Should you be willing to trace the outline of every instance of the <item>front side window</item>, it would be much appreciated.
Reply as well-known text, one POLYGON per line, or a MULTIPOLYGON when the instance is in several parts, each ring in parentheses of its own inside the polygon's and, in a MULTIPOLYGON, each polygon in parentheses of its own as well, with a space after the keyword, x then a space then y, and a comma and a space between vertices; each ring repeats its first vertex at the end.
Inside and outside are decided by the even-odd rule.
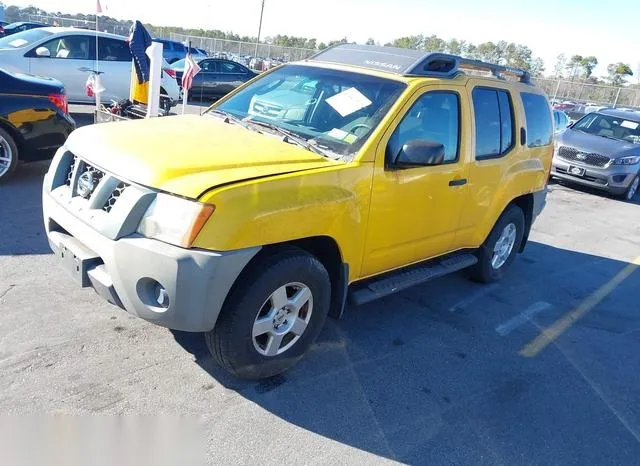
POLYGON ((244 68, 239 65, 232 62, 228 62, 224 61, 226 62, 220 62, 220 71, 223 73, 227 73, 236 74, 243 73, 245 72, 244 68))
POLYGON ((268 73, 211 109, 211 113, 222 111, 249 122, 260 121, 294 133, 311 144, 342 156, 353 155, 359 150, 406 87, 403 82, 359 73, 301 65, 286 65, 268 73))
POLYGON ((66 59, 93 60, 95 59, 94 53, 91 53, 91 38, 89 36, 81 35, 74 35, 70 36, 66 36, 54 39, 41 45, 49 50, 51 58, 66 59))
POLYGON ((539 147, 551 144, 553 136, 553 122, 549 105, 547 99, 543 95, 527 93, 522 92, 521 96, 524 107, 527 127, 527 147, 539 147))
MULTIPOLYGON (((218 71, 217 66, 217 62, 213 60, 203 60, 205 61, 200 61, 198 64, 202 71, 205 72, 209 72, 214 73, 218 71)), ((181 68, 184 69, 184 61, 182 61, 182 65, 181 68)))
POLYGON ((458 158, 458 152, 460 125, 459 97, 457 93, 450 91, 431 91, 421 96, 413 105, 396 128, 387 145, 387 160, 397 154, 408 141, 415 140, 425 140, 443 144, 445 153, 444 163, 455 162, 458 158))
POLYGON ((514 134, 513 109, 509 93, 503 90, 484 88, 474 88, 472 96, 474 112, 476 143, 475 150, 477 160, 500 157, 507 153, 513 146, 514 134))

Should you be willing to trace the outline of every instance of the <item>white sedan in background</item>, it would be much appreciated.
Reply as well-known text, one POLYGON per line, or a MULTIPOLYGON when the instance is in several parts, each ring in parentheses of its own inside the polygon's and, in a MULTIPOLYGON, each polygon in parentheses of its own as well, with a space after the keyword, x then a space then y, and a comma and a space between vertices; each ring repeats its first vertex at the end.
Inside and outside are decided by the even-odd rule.
MULTIPOLYGON (((87 95, 85 86, 89 75, 88 69, 96 69, 96 31, 75 28, 45 27, 25 31, 0 38, 0 66, 10 71, 26 73, 56 78, 64 84, 70 102, 81 103, 93 103, 95 99, 87 95)), ((130 91, 132 55, 125 37, 106 33, 98 32, 97 46, 98 50, 98 68, 101 73, 101 84, 105 89, 102 95, 102 102, 129 98, 130 91)), ((161 94, 169 97, 174 105, 179 100, 180 92, 176 79, 163 70, 161 84, 161 94)))

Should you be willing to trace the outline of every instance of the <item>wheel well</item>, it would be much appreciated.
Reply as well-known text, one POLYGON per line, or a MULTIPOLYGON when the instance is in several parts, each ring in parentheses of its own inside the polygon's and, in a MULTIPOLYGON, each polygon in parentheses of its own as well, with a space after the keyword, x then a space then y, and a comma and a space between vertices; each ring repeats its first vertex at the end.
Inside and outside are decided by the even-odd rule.
POLYGON ((516 198, 511 201, 510 205, 515 205, 519 207, 523 211, 525 218, 525 229, 523 239, 520 247, 519 252, 523 252, 527 242, 532 225, 534 200, 533 194, 529 194, 523 195, 516 198))
POLYGON ((18 131, 11 125, 4 120, 0 119, 0 128, 4 129, 13 139, 18 149, 18 157, 20 157, 20 153, 23 149, 24 141, 22 137, 18 131))
POLYGON ((338 245, 333 238, 326 236, 315 236, 266 246, 263 252, 267 254, 287 246, 293 246, 301 249, 316 257, 324 266, 329 274, 332 287, 332 291, 330 315, 337 318, 341 317, 343 312, 348 282, 348 265, 343 263, 341 253, 338 245))

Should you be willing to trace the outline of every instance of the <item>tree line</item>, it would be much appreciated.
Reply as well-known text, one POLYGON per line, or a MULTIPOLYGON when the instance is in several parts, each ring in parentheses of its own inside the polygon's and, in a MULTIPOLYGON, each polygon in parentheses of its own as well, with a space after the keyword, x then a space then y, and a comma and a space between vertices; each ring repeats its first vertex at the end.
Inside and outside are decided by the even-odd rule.
MULTIPOLYGON (((446 40, 434 35, 419 35, 402 36, 383 45, 420 50, 444 52, 493 63, 527 70, 534 76, 543 78, 545 70, 544 62, 541 58, 535 57, 531 49, 525 45, 503 41, 494 42, 490 41, 477 44, 455 38, 446 40)), ((585 56, 575 55, 569 58, 560 54, 549 77, 566 79, 589 84, 605 83, 617 86, 625 85, 627 77, 634 75, 631 67, 624 63, 609 64, 607 68, 608 75, 604 82, 593 76, 593 71, 598 64, 598 59, 594 56, 585 56)), ((154 37, 170 37, 171 33, 202 37, 248 42, 256 42, 256 37, 241 35, 228 31, 144 24, 154 37)), ((338 43, 348 43, 347 37, 325 42, 318 42, 317 39, 277 34, 273 36, 264 38, 261 43, 277 46, 321 50, 338 43)), ((20 8, 16 6, 10 6, 5 9, 5 20, 10 22, 28 19, 29 15, 55 16, 61 18, 92 22, 96 20, 96 15, 54 13, 33 7, 20 8)), ((101 16, 99 20, 100 29, 125 35, 134 23, 129 20, 120 20, 107 16, 101 16)), ((369 38, 365 43, 381 45, 375 39, 369 38)))

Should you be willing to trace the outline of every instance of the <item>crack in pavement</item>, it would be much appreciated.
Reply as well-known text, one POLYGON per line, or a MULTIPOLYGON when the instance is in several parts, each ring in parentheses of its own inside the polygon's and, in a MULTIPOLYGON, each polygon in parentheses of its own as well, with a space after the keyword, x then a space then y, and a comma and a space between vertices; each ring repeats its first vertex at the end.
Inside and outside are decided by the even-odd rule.
POLYGON ((9 285, 9 286, 4 292, 0 293, 0 299, 4 298, 9 292, 10 291, 17 285, 13 284, 11 285, 9 285))

